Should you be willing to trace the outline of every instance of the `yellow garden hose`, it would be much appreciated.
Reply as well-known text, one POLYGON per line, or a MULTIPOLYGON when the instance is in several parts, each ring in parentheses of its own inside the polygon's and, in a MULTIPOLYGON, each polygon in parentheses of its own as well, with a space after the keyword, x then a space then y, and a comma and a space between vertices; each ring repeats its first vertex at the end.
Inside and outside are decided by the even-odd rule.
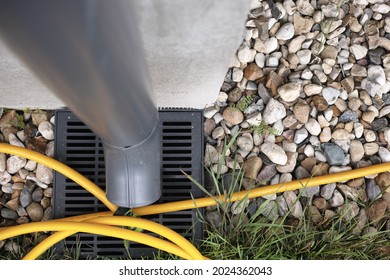
POLYGON ((114 212, 119 208, 110 202, 107 198, 103 190, 98 187, 92 182, 88 179, 73 169, 62 163, 56 160, 34 151, 30 150, 20 147, 2 143, 0 143, 0 152, 10 154, 28 159, 44 165, 53 169, 66 176, 70 179, 84 188, 105 204, 107 208, 114 212))
MULTIPOLYGON (((84 232, 96 234, 101 234, 138 242, 175 254, 184 259, 205 259, 194 246, 178 234, 163 226, 147 220, 136 218, 111 216, 118 207, 107 200, 104 192, 92 182, 71 168, 53 159, 39 153, 19 147, 0 143, 0 152, 23 157, 45 165, 65 175, 93 194, 107 206, 113 212, 105 212, 82 215, 51 221, 33 223, 0 229, 0 240, 27 233, 39 231, 58 231, 37 245, 25 258, 30 259, 35 259, 51 246, 70 235, 76 233, 75 228, 77 228, 77 232, 84 232), (138 232, 112 226, 125 226, 141 228, 157 233, 176 244, 138 232)), ((367 167, 310 178, 256 188, 250 190, 233 193, 231 197, 220 196, 203 198, 146 206, 133 209, 133 213, 140 216, 170 212, 216 205, 217 201, 227 201, 232 202, 246 198, 253 198, 263 196, 268 194, 277 193, 336 182, 344 181, 361 177, 385 172, 390 170, 390 163, 383 163, 367 167)))
POLYGON ((178 246, 164 240, 151 236, 134 231, 130 231, 125 229, 103 225, 95 223, 79 222, 75 225, 75 222, 67 222, 52 221, 48 222, 29 223, 7 228, 0 232, 1 239, 5 239, 23 234, 39 231, 73 231, 77 225, 77 232, 91 233, 119 238, 144 244, 175 254, 185 259, 193 259, 178 246))
MULTIPOLYGON (((77 227, 81 221, 96 224, 135 227, 157 233, 171 241, 180 247, 170 252, 175 254, 179 252, 181 256, 187 259, 202 259, 204 258, 194 246, 187 240, 179 234, 168 228, 152 221, 138 218, 119 216, 101 216, 93 218, 78 220, 77 227), (184 251, 180 248, 184 248, 184 251)), ((40 255, 39 253, 42 249, 46 250, 59 241, 78 232, 73 230, 68 232, 58 232, 48 237, 39 244, 24 257, 24 259, 34 259, 40 255), (55 239, 57 242, 52 243, 55 239)), ((131 239, 132 241, 136 241, 156 248, 155 244, 163 240, 155 238, 154 237, 153 243, 146 239, 141 242, 138 240, 131 239)), ((61 219, 49 222, 51 225, 61 223, 69 223, 61 219)), ((22 225, 11 228, 14 234, 19 232, 22 225)), ((39 222, 30 224, 35 224, 35 231, 39 231, 42 223, 39 222)), ((142 234, 137 233, 137 236, 144 235, 149 238, 147 234, 142 234)), ((0 235, 4 232, 0 232, 0 235)))

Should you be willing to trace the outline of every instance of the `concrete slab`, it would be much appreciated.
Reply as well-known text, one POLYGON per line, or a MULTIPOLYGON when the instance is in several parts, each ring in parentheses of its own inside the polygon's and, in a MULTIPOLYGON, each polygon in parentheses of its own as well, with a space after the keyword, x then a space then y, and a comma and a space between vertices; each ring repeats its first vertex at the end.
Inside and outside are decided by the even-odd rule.
MULTIPOLYGON (((145 0, 135 2, 139 12, 139 23, 153 90, 159 107, 180 107, 203 108, 207 104, 214 102, 217 96, 230 62, 241 41, 250 0, 204 0, 200 1, 196 0, 145 0)), ((32 71, 27 68, 0 40, 0 106, 12 108, 34 108, 51 109, 63 107, 65 104, 54 95, 52 91, 36 78, 32 71)))

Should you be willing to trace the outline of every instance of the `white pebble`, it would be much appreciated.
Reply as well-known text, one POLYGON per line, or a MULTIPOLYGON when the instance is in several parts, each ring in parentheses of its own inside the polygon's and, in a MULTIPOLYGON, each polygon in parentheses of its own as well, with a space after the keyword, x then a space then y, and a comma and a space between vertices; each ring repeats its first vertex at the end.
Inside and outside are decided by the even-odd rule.
POLYGON ((386 143, 390 144, 390 128, 386 128, 384 131, 384 139, 388 142, 386 143))
POLYGON ((222 103, 226 102, 228 98, 228 94, 224 92, 220 92, 217 98, 217 101, 222 103))
POLYGON ((316 154, 315 153, 314 149, 312 145, 309 144, 305 146, 304 150, 304 154, 308 157, 312 157, 316 154))
POLYGON ((272 98, 268 101, 268 102, 263 114, 263 118, 266 123, 268 124, 272 124, 286 116, 286 110, 283 104, 276 100, 272 98))
POLYGON ((237 68, 233 68, 232 73, 232 81, 235 82, 240 82, 243 78, 243 71, 241 69, 237 68))
POLYGON ((301 65, 306 65, 310 63, 311 59, 311 52, 312 54, 311 50, 301 50, 297 52, 297 55, 299 59, 301 65))
POLYGON ((26 170, 30 171, 34 171, 36 169, 37 163, 37 162, 30 160, 29 160, 24 167, 26 170))
POLYGON ((370 130, 364 130, 364 137, 367 142, 374 142, 376 139, 376 135, 374 131, 370 130))
POLYGON ((297 145, 295 143, 286 141, 283 141, 282 146, 283 144, 283 150, 287 152, 295 153, 297 150, 297 145))
POLYGON ((279 60, 278 58, 273 56, 269 56, 266 61, 266 65, 269 67, 277 67, 279 64, 279 60))
POLYGON ((7 172, 11 174, 15 174, 16 173, 22 168, 26 165, 27 160, 24 158, 23 158, 16 156, 10 156, 7 160, 7 172))
POLYGON ((383 147, 379 147, 379 149, 378 154, 380 158, 381 158, 383 162, 390 162, 390 151, 387 149, 383 147))
POLYGON ((277 164, 284 165, 287 163, 287 156, 285 152, 281 147, 276 144, 265 142, 265 143, 261 145, 261 152, 263 152, 272 162, 277 164))
POLYGON ((218 111, 217 109, 212 106, 208 107, 205 108, 203 113, 205 118, 209 119, 213 117, 218 111))
POLYGON ((362 137, 364 130, 364 128, 362 124, 360 123, 354 123, 354 130, 356 138, 358 138, 362 137))
POLYGON ((365 57, 367 55, 368 49, 362 45, 356 44, 355 44, 350 47, 351 54, 352 53, 354 55, 357 60, 358 60, 365 57))
POLYGON ((305 125, 305 127, 310 134, 316 136, 318 136, 321 132, 321 127, 319 123, 313 118, 312 118, 308 120, 308 121, 305 125))
POLYGON ((26 179, 34 182, 40 187, 43 189, 49 188, 47 187, 49 186, 44 183, 40 181, 36 178, 34 174, 29 174, 31 175, 26 176, 26 179))
POLYGON ((213 118, 216 124, 219 124, 223 119, 222 113, 221 115, 219 112, 217 113, 213 116, 213 118))
POLYGON ((303 142, 309 135, 308 131, 304 128, 302 128, 298 130, 295 133, 294 138, 294 142, 297 144, 299 144, 303 142))
POLYGON ((252 58, 252 53, 250 47, 246 45, 242 45, 239 49, 237 55, 238 58, 240 62, 244 64, 250 62, 252 58))
POLYGON ((281 40, 287 40, 291 39, 294 35, 294 25, 290 22, 288 22, 281 26, 275 35, 276 39, 281 40))
POLYGON ((330 106, 331 105, 336 103, 334 102, 336 102, 338 97, 339 97, 341 92, 338 90, 334 88, 330 87, 324 87, 322 91, 323 96, 330 106))
POLYGON ((23 148, 25 147, 23 143, 17 138, 15 134, 11 133, 10 132, 8 136, 9 140, 9 143, 14 146, 22 147, 23 148))
POLYGON ((6 159, 7 159, 5 154, 4 153, 0 153, 0 172, 4 172, 6 169, 6 159))
POLYGON ((321 162, 325 162, 327 161, 325 156, 324 155, 324 154, 319 151, 315 151, 315 156, 317 160, 321 162))
POLYGON ((278 41, 275 37, 270 37, 265 43, 265 49, 264 53, 267 54, 269 54, 273 52, 278 49, 279 46, 278 41))
POLYGON ((39 124, 38 129, 39 131, 45 139, 49 140, 53 140, 54 138, 54 128, 52 124, 48 121, 43 121, 39 124))
POLYGON ((265 55, 262 53, 257 53, 255 57, 255 63, 256 63, 258 67, 263 68, 264 68, 265 64, 265 55))

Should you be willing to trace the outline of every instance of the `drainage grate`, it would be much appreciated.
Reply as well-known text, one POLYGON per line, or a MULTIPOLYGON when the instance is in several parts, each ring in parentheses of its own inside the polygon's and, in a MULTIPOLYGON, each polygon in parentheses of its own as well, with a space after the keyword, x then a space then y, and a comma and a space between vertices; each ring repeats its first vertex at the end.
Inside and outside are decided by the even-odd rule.
MULTIPOLYGON (((199 182, 203 181, 202 157, 203 153, 203 133, 202 112, 198 110, 170 110, 159 110, 160 124, 162 128, 162 170, 161 175, 162 195, 158 203, 168 202, 189 199, 202 196, 201 191, 182 174, 181 170, 192 176, 199 182)), ((56 114, 56 125, 55 158, 78 171, 103 189, 105 189, 105 168, 102 144, 99 138, 69 110, 58 110, 56 114)), ((57 246, 57 250, 72 249, 79 249, 81 258, 97 257, 132 258, 151 257, 157 250, 138 243, 130 243, 127 251, 123 240, 97 235, 86 234, 80 233, 69 237, 63 242, 57 246)), ((61 174, 56 172, 55 177, 54 200, 54 218, 60 218, 102 211, 108 211, 106 207, 91 194, 61 174)), ((181 234, 188 239, 198 240, 202 238, 202 228, 196 217, 196 209, 148 216, 144 217, 164 225, 181 234)))

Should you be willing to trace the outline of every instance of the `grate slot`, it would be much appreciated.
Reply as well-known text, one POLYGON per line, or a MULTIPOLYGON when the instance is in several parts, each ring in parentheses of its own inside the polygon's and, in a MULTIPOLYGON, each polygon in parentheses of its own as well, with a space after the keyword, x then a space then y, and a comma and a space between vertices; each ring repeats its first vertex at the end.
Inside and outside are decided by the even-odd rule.
MULTIPOLYGON (((162 187, 162 196, 158 203, 167 202, 203 196, 201 190, 194 185, 182 172, 183 171, 190 175, 197 181, 202 183, 203 177, 202 159, 203 135, 203 117, 200 111, 160 110, 159 115, 160 125, 162 129, 162 139, 161 143, 162 159, 161 177, 162 187)), ((56 128, 55 157, 59 160, 75 169, 100 187, 105 191, 105 168, 102 144, 99 138, 70 112, 66 110, 58 110, 56 114, 57 130, 56 128)), ((106 207, 91 194, 77 184, 56 172, 53 202, 54 208, 54 217, 59 218, 101 211, 107 211, 106 207)), ((63 243, 58 245, 57 249, 66 248, 70 249, 80 248, 80 258, 104 257, 125 258, 129 256, 122 240, 109 237, 80 233, 69 237, 63 243)), ((200 224, 196 222, 196 210, 187 210, 176 212, 144 217, 165 225, 186 237, 198 240, 202 238, 202 231, 200 224)), ((129 250, 131 258, 151 257, 156 250, 145 245, 129 242, 129 250)))
POLYGON ((180 121, 172 121, 170 122, 166 121, 168 122, 163 121, 162 123, 164 128, 165 127, 173 126, 178 129, 183 128, 185 128, 189 126, 190 127, 192 126, 192 122, 180 121))
POLYGON ((185 154, 190 154, 193 152, 190 150, 163 150, 163 155, 167 155, 174 154, 172 155, 185 154))

